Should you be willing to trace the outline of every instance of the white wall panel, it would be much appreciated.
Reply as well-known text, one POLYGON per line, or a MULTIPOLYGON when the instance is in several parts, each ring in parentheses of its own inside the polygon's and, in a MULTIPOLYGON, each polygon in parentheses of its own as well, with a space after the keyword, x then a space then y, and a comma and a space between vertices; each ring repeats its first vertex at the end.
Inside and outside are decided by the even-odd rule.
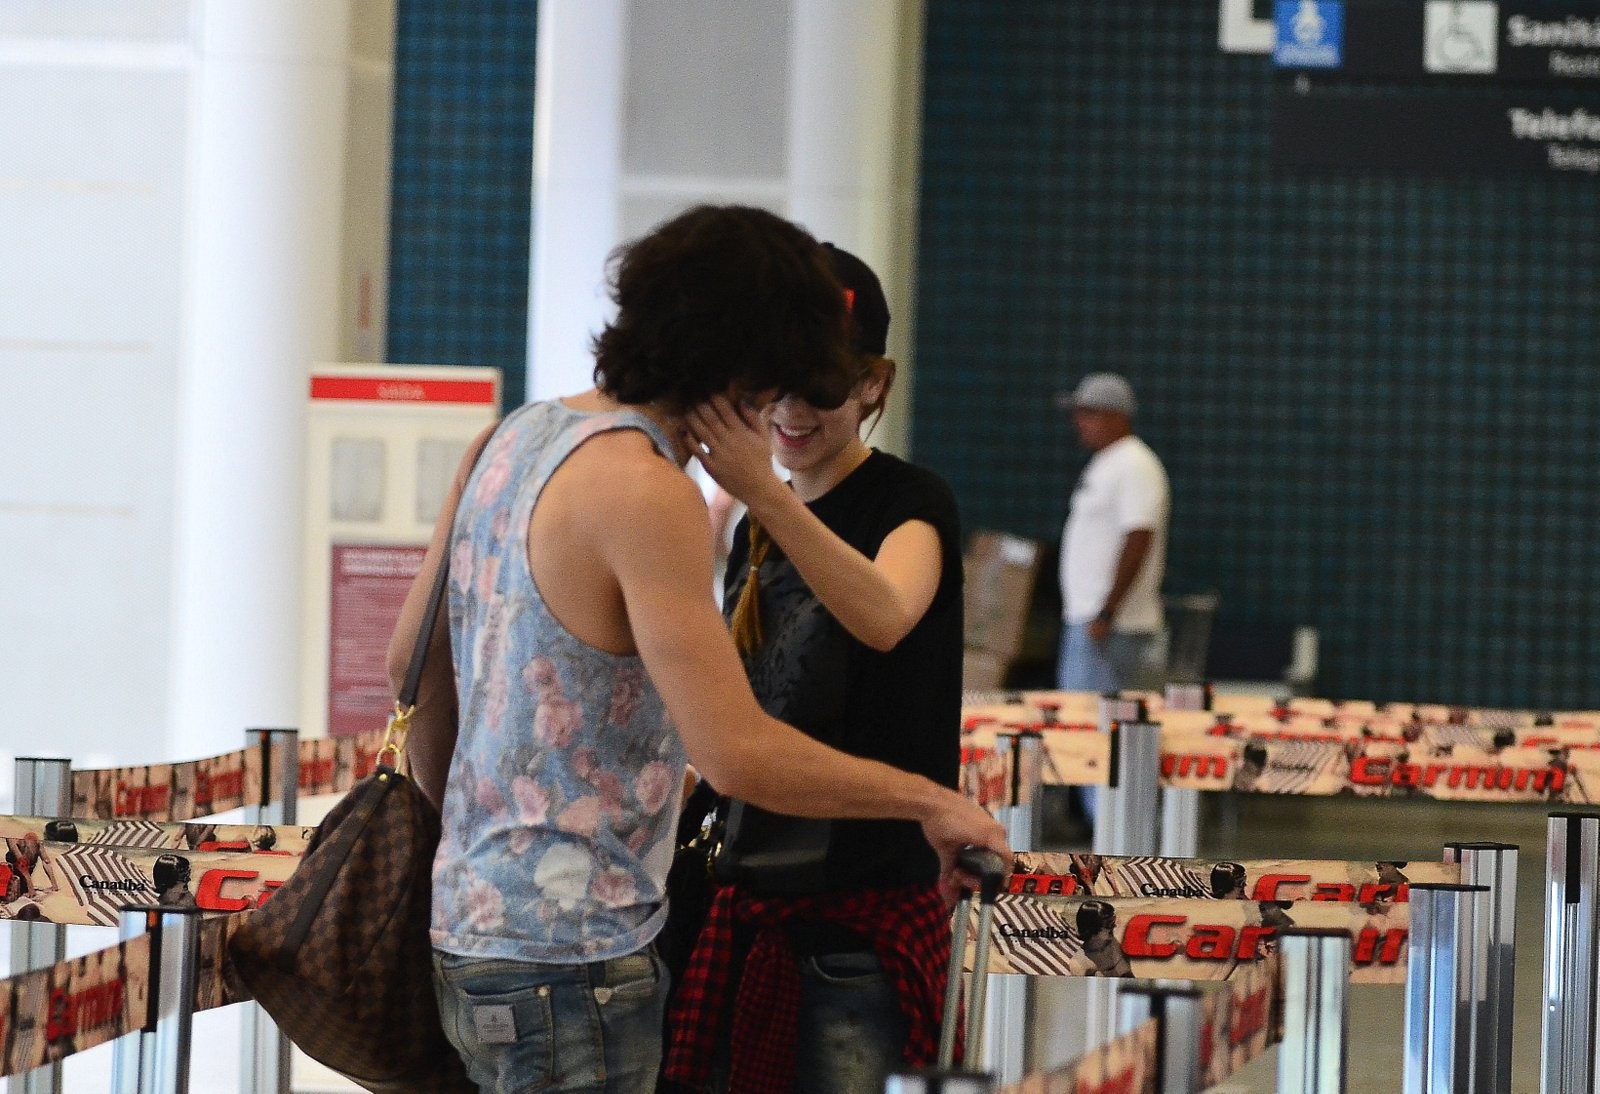
POLYGON ((623 166, 625 174, 745 176, 782 180, 787 160, 786 124, 790 75, 790 3, 743 0, 679 0, 673 3, 631 2, 626 43, 623 166))
POLYGON ((0 36, 73 39, 77 41, 158 42, 180 41, 188 34, 189 6, 186 0, 6 0, 0 7, 0 36))
MULTIPOLYGON (((124 761, 164 758, 167 709, 173 430, 180 321, 186 74, 176 71, 0 65, 0 101, 27 104, 27 109, 0 112, 0 274, 0 381, 6 392, 0 422, 0 602, 7 605, 8 626, 0 629, 0 660, 7 664, 8 698, 32 751, 124 761)), ((27 53, 13 40, 10 55, 27 53)))

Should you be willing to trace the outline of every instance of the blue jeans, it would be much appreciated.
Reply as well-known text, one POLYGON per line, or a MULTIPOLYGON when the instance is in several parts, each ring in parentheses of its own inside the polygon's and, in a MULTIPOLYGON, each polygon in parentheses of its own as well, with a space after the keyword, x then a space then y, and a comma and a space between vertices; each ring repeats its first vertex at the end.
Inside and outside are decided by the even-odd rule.
POLYGON ((867 951, 818 955, 801 959, 802 999, 797 1030, 795 1094, 882 1094, 888 1074, 901 1067, 909 1026, 897 996, 876 955, 867 951))
MULTIPOLYGON (((1057 678, 1060 690, 1114 692, 1130 689, 1156 689, 1163 685, 1165 667, 1162 663, 1162 636, 1160 632, 1112 632, 1103 643, 1096 643, 1089 636, 1088 623, 1066 624, 1061 634, 1057 678)), ((1092 788, 1079 787, 1079 799, 1092 823, 1097 817, 1098 792, 1092 788)))
MULTIPOLYGON (((826 953, 799 958, 802 993, 796 1031, 794 1094, 882 1094, 888 1074, 903 1067, 904 1046, 909 1034, 909 1025, 896 994, 876 955, 870 952, 826 953)), ((711 1090, 720 1094, 726 1091, 727 1052, 732 1014, 727 1015, 711 1090)))
POLYGON ((593 964, 563 965, 458 956, 434 951, 433 984, 446 1034, 466 1063, 469 1075, 484 1094, 532 1094, 536 1092, 591 1092, 609 1094, 651 1094, 655 1088, 662 1047, 662 1030, 669 977, 653 946, 634 954, 593 964))
POLYGON ((1057 683, 1062 690, 1112 692, 1130 689, 1158 689, 1164 684, 1161 632, 1112 632, 1103 643, 1095 643, 1089 636, 1087 623, 1064 625, 1060 644, 1057 683))

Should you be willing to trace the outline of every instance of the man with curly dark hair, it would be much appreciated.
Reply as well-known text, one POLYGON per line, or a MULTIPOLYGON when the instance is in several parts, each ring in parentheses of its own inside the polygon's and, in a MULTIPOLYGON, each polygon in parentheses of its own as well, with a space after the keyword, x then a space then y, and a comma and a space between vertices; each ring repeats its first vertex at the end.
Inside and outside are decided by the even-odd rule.
POLYGON ((422 701, 458 702, 460 729, 412 741, 420 788, 443 802, 433 893, 434 986, 448 1034, 482 1089, 652 1091, 659 1061, 666 984, 652 942, 665 919, 664 890, 687 759, 721 791, 777 812, 806 817, 903 819, 918 822, 953 892, 955 854, 968 842, 1006 851, 1004 832, 980 807, 929 779, 834 750, 761 711, 712 598, 712 536, 704 498, 683 467, 690 454, 685 415, 713 395, 756 407, 789 392, 837 408, 858 382, 845 298, 819 245, 806 232, 772 214, 747 207, 696 207, 616 254, 610 279, 618 316, 596 339, 596 389, 519 408, 483 437, 463 463, 390 647, 391 676, 403 676, 437 569, 449 559, 449 617, 436 631, 422 701))

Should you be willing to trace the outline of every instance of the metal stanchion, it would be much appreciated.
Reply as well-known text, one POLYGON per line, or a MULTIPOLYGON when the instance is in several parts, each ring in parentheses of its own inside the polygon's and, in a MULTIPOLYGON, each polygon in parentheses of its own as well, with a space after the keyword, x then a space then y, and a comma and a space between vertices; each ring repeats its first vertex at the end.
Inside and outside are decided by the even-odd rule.
POLYGON ((202 911, 194 906, 143 905, 124 908, 121 923, 124 939, 148 932, 152 936, 149 991, 150 1009, 146 1029, 118 1040, 114 1059, 113 1090, 118 1094, 188 1094, 192 1033, 202 911))
MULTIPOLYGON (((1105 855, 1155 855, 1159 849, 1161 728, 1147 721, 1143 702, 1106 696, 1100 703, 1100 724, 1111 735, 1110 770, 1107 787, 1101 792, 1099 812, 1094 831, 1092 851, 1105 855)), ((1117 978, 1085 978, 1072 980, 1066 992, 1076 996, 1084 1033, 1080 1053, 1113 1039, 1118 1031, 1117 978)))
POLYGON ((1101 792, 1099 812, 1094 831, 1093 851, 1106 855, 1155 855, 1159 846, 1161 727, 1145 720, 1142 702, 1107 697, 1101 701, 1101 723, 1111 735, 1110 770, 1107 787, 1101 792))
POLYGON ((1008 782, 1007 803, 1003 812, 997 811, 996 815, 1007 828, 1012 848, 1020 850, 1036 849, 1039 837, 1039 818, 1037 806, 1042 777, 1043 749, 1042 735, 1036 729, 999 732, 996 742, 996 752, 1005 758, 1008 782))
MULTIPOLYGON (((15 812, 22 816, 69 817, 72 813, 72 787, 70 760, 50 758, 20 757, 15 760, 15 812)), ((18 923, 11 926, 11 976, 56 964, 66 959, 66 927, 41 923, 18 923)), ((9 1094, 58 1094, 62 1089, 62 1063, 57 1061, 9 1079, 7 1087, 9 1094)))
MULTIPOLYGON (((988 999, 984 1028, 984 1049, 982 1057, 987 1063, 989 1071, 1001 1085, 1018 1081, 1025 1075, 1027 1036, 1033 1005, 1031 979, 1020 975, 996 976, 988 999)), ((1038 847, 1040 818, 1037 805, 1042 778, 1043 744, 1041 733, 1031 730, 999 733, 996 742, 997 753, 1004 758, 1008 777, 1007 804, 995 814, 1007 828, 1009 844, 1020 851, 1038 847)))
POLYGON ((1192 858, 1198 856, 1199 832, 1200 790, 1167 787, 1160 790, 1161 805, 1160 833, 1158 851, 1163 857, 1192 858))
MULTIPOLYGON (((1190 858, 1198 855, 1199 837, 1200 791, 1191 789, 1162 788, 1161 793, 1161 826, 1158 851, 1162 856, 1190 858)), ((1212 689, 1208 683, 1168 684, 1165 691, 1165 709, 1173 711, 1205 711, 1211 709, 1212 689)))
POLYGON ((1479 921, 1487 916, 1489 888, 1483 885, 1418 884, 1409 886, 1411 919, 1404 1027, 1404 1094, 1456 1094, 1473 1089, 1472 1076, 1476 1053, 1478 1007, 1472 1002, 1473 986, 1485 955, 1473 953, 1473 941, 1478 937, 1479 921))
POLYGON ((1202 1027, 1201 992, 1190 983, 1165 980, 1147 980, 1124 982, 1120 995, 1120 1032, 1127 1033, 1152 1017, 1158 1020, 1156 1075, 1154 1089, 1158 1094, 1196 1094, 1202 1087, 1200 1039, 1202 1027))
POLYGON ((1278 936, 1283 988, 1283 1038, 1278 1051, 1277 1094, 1344 1094, 1347 1057, 1349 966, 1352 946, 1349 932, 1335 929, 1290 929, 1281 930, 1278 936))
POLYGON ((1597 874, 1600 870, 1600 815, 1568 812, 1550 813, 1548 825, 1541 1094, 1590 1094, 1600 1073, 1596 1060, 1597 1040, 1595 1027, 1597 996, 1596 938, 1600 931, 1600 906, 1597 902, 1597 874))
MULTIPOLYGON (((249 729, 247 733, 247 747, 260 747, 262 751, 261 782, 256 804, 246 809, 247 823, 263 825, 296 823, 299 770, 298 730, 292 729, 249 729), (273 794, 273 781, 279 782, 280 793, 273 794)), ((241 1046, 242 1094, 291 1094, 291 1044, 263 1008, 253 1002, 242 1005, 243 1034, 241 1046)))
POLYGON ((1499 1094, 1510 1089, 1514 998, 1516 898, 1518 847, 1510 844, 1486 842, 1446 843, 1444 861, 1460 863, 1462 883, 1489 887, 1488 910, 1481 923, 1479 936, 1472 945, 1480 960, 1481 977, 1474 985, 1474 999, 1480 1001, 1476 1055, 1469 1094, 1499 1094))
POLYGON ((1212 709, 1213 689, 1209 683, 1168 683, 1165 689, 1165 709, 1176 711, 1208 711, 1212 709))
MULTIPOLYGON (((155 1022, 151 1012, 140 1030, 128 1033, 113 1042, 112 1094, 138 1094, 153 1089, 154 1046, 155 1022)), ((153 914, 140 907, 124 908, 119 917, 119 938, 123 941, 131 940, 150 931, 153 914)), ((156 997, 153 993, 150 998, 152 1003, 156 997)))

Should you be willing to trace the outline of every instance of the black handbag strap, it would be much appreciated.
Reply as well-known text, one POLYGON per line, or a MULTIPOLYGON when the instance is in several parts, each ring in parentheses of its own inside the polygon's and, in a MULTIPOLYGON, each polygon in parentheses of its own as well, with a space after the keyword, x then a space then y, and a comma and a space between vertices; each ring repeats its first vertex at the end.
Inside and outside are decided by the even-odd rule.
POLYGON ((436 576, 428 600, 419 632, 398 699, 399 705, 406 710, 415 705, 422 672, 447 587, 449 572, 449 552, 448 543, 442 552, 436 576))

